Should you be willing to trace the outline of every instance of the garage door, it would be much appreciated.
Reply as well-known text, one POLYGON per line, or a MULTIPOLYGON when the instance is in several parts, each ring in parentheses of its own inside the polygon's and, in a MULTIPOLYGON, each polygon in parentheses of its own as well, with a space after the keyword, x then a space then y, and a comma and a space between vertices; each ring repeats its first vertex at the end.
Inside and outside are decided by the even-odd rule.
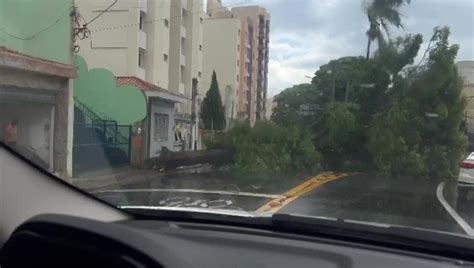
POLYGON ((39 89, 23 88, 11 86, 6 86, 0 85, 0 102, 22 101, 35 102, 51 104, 55 104, 56 96, 56 91, 43 89, 39 89))

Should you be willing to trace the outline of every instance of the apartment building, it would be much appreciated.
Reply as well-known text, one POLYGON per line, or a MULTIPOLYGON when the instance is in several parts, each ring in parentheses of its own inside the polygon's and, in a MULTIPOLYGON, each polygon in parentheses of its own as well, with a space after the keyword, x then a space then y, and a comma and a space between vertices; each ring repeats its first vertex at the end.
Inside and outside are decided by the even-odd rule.
POLYGON ((203 29, 203 38, 205 42, 203 50, 203 77, 201 80, 201 86, 207 90, 210 87, 212 74, 214 70, 216 71, 220 92, 225 111, 225 115, 227 127, 237 118, 238 99, 238 95, 241 79, 240 72, 242 63, 240 58, 241 40, 241 23, 239 18, 214 18, 204 20, 203 29))
POLYGON ((247 29, 247 36, 243 36, 247 39, 247 50, 242 51, 249 60, 249 65, 247 69, 249 73, 247 86, 250 90, 247 99, 250 105, 250 109, 246 108, 246 112, 250 111, 249 120, 253 123, 257 120, 264 119, 265 115, 268 83, 268 71, 270 31, 270 15, 265 8, 258 6, 247 6, 243 7, 234 7, 231 11, 234 17, 240 18, 247 29))
MULTIPOLYGON (((105 68, 111 71, 116 77, 119 85, 129 85, 137 87, 143 91, 148 100, 148 117, 142 125, 147 140, 145 157, 154 157, 159 155, 163 147, 173 150, 192 149, 197 138, 197 124, 191 120, 192 90, 192 78, 197 77, 201 74, 202 58, 202 24, 201 19, 202 1, 184 0, 130 0, 119 1, 103 14, 88 27, 91 32, 90 38, 77 42, 80 46, 80 54, 87 62, 89 69, 98 68, 105 68), (179 141, 175 140, 172 130, 177 128, 178 124, 182 135, 179 141)), ((87 22, 105 10, 114 1, 106 0, 76 0, 79 11, 87 22)))
MULTIPOLYGON (((268 81, 269 40, 270 26, 270 15, 265 8, 258 6, 253 6, 235 7, 230 10, 223 6, 221 0, 208 0, 207 13, 210 19, 235 18, 239 19, 241 24, 240 29, 240 78, 238 92, 237 117, 240 119, 248 119, 253 125, 256 120, 263 119, 265 116, 268 81)), ((229 31, 223 25, 220 32, 229 31)))
POLYGON ((192 79, 197 77, 198 81, 202 76, 202 65, 203 35, 202 28, 204 17, 203 4, 203 0, 174 0, 171 5, 170 33, 169 84, 170 89, 184 95, 191 100, 184 104, 178 106, 178 113, 184 117, 188 117, 191 115, 192 83, 192 79))
MULTIPOLYGON (((169 53, 169 21, 163 20, 152 23, 144 23, 147 21, 151 21, 157 18, 166 18, 170 16, 170 0, 152 1, 140 0, 132 1, 119 1, 105 13, 88 26, 91 31, 91 37, 78 42, 80 49, 79 54, 85 58, 90 69, 97 68, 108 68, 115 76, 132 76, 155 84, 168 89, 168 62, 167 58, 169 53)), ((75 2, 81 15, 84 17, 85 21, 89 21, 102 12, 111 4, 111 0, 77 0, 75 2)))

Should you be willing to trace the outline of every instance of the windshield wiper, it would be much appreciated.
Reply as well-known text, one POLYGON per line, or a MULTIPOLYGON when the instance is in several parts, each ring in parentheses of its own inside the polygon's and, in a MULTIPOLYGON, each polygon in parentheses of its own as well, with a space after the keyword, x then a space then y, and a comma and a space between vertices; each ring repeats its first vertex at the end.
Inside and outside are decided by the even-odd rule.
POLYGON ((351 220, 337 218, 323 217, 317 217, 294 214, 285 214, 277 213, 272 216, 272 226, 274 230, 314 236, 320 238, 326 238, 385 247, 394 248, 427 254, 471 261, 474 261, 474 238, 459 234, 436 231, 425 229, 394 225, 351 220))

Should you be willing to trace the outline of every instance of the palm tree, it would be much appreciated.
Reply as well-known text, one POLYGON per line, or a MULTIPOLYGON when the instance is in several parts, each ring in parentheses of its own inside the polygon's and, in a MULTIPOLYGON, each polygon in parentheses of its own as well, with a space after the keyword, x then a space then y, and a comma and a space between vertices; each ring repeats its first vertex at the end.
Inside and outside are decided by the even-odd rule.
POLYGON ((398 9, 405 3, 409 4, 411 0, 370 0, 366 5, 365 9, 370 25, 369 29, 366 33, 368 37, 367 52, 366 58, 369 59, 370 56, 371 44, 374 40, 377 40, 379 47, 383 47, 384 43, 385 43, 384 34, 389 35, 389 25, 392 25, 398 28, 403 28, 401 21, 401 14, 398 9))

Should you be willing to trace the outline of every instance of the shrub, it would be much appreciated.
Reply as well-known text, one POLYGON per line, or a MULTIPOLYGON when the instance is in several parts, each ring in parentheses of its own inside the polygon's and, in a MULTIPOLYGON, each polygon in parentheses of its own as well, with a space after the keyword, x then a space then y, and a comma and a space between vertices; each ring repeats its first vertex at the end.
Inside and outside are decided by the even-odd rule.
POLYGON ((252 129, 247 123, 239 123, 233 128, 227 132, 220 135, 216 135, 213 139, 208 139, 206 145, 208 148, 225 147, 233 147, 236 151, 234 166, 237 170, 242 171, 261 173, 286 172, 305 172, 319 170, 320 162, 320 155, 315 149, 310 134, 304 130, 295 128, 286 128, 267 121, 258 121, 252 129))

